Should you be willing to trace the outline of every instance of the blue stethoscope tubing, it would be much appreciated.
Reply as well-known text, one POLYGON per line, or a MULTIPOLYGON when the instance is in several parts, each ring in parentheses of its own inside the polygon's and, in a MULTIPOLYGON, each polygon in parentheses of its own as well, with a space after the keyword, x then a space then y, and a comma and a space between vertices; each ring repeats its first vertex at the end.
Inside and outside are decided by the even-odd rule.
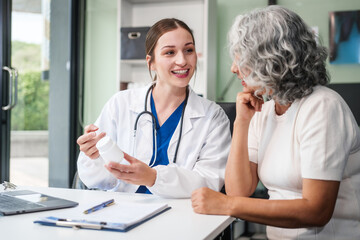
MULTIPOLYGON (((147 91, 145 99, 144 109, 145 110, 138 114, 138 115, 135 121, 134 128, 134 133, 133 138, 134 136, 134 140, 133 157, 134 155, 135 157, 134 152, 136 148, 136 135, 138 122, 141 116, 146 114, 150 115, 152 120, 153 136, 153 154, 154 156, 153 161, 150 162, 149 165, 151 168, 155 164, 157 157, 157 138, 156 123, 156 119, 153 113, 147 110, 147 103, 149 94, 155 85, 155 81, 149 88, 147 91)), ((182 112, 180 123, 180 130, 178 140, 175 151, 174 160, 173 158, 173 163, 176 163, 177 158, 177 154, 181 139, 182 133, 183 122, 185 110, 187 104, 189 93, 188 87, 186 90, 186 96, 182 112)))

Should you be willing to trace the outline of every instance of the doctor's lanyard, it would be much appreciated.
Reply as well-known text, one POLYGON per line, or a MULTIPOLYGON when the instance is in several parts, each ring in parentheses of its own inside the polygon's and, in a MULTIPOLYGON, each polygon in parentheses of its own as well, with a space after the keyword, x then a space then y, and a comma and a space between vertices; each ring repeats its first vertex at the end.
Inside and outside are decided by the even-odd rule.
MULTIPOLYGON (((153 88, 155 84, 154 82, 147 91, 145 99, 145 103, 144 110, 143 112, 139 113, 136 119, 134 127, 134 135, 133 156, 135 157, 134 152, 135 154, 136 144, 136 134, 138 122, 139 118, 143 115, 146 114, 150 115, 152 119, 153 137, 153 150, 154 160, 148 165, 152 168, 155 163, 157 158, 157 140, 156 123, 156 119, 154 115, 154 114, 147 110, 147 100, 150 92, 153 88)), ((183 123, 184 114, 187 103, 189 92, 188 87, 186 90, 186 96, 182 112, 180 123, 180 130, 178 140, 176 147, 173 163, 176 163, 178 150, 181 139, 183 123)))

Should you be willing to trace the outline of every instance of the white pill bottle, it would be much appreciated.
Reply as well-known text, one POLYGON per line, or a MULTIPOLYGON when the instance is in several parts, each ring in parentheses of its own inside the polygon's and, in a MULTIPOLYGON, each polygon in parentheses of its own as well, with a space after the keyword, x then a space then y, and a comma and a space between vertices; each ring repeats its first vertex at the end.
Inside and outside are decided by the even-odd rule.
POLYGON ((115 162, 119 163, 123 160, 124 156, 124 154, 122 150, 116 145, 116 143, 111 140, 110 137, 106 136, 105 136, 97 142, 96 146, 99 151, 100 156, 101 156, 106 164, 108 164, 111 160, 111 162, 115 162))

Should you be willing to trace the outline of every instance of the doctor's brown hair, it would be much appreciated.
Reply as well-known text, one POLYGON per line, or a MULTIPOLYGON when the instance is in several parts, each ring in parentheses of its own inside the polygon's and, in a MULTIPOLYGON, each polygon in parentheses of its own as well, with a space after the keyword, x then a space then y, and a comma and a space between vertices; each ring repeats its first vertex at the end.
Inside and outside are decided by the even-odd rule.
MULTIPOLYGON (((195 44, 195 40, 192 32, 188 25, 186 24, 182 21, 178 19, 172 18, 167 18, 160 20, 153 25, 149 30, 146 36, 145 45, 146 56, 148 54, 151 58, 149 62, 149 67, 148 65, 150 75, 152 78, 151 69, 151 64, 154 60, 155 56, 154 55, 154 50, 158 41, 159 38, 164 34, 171 31, 175 30, 179 28, 182 28, 189 32, 192 38, 194 46, 195 44)), ((155 81, 156 79, 156 75, 154 79, 155 81)))

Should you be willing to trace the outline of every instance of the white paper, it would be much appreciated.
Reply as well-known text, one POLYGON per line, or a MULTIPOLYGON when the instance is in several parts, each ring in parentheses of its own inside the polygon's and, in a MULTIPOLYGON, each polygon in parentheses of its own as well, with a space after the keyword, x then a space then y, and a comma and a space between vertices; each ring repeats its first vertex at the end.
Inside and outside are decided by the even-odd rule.
POLYGON ((132 225, 140 222, 147 219, 152 216, 153 216, 169 207, 166 203, 144 203, 122 202, 118 202, 114 201, 116 202, 112 205, 99 210, 88 214, 85 214, 82 212, 94 206, 90 205, 89 204, 88 208, 76 208, 76 211, 68 212, 66 214, 60 214, 55 216, 55 217, 67 219, 91 221, 113 223, 118 223, 125 227, 125 228, 132 225))

